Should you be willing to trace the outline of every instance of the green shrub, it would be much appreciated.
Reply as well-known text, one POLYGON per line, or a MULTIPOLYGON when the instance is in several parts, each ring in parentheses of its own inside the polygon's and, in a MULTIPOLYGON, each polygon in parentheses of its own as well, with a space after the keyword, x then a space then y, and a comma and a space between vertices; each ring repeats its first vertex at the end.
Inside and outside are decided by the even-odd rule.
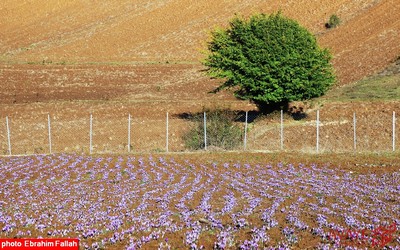
MULTIPOLYGON (((230 111, 218 109, 214 110, 210 110, 206 111, 207 141, 207 146, 216 149, 232 150, 238 148, 242 144, 243 132, 241 128, 233 123, 236 115, 236 114, 230 111)), ((184 135, 183 138, 186 148, 192 150, 205 149, 204 140, 204 113, 199 113, 194 115, 190 118, 194 123, 194 125, 189 132, 184 135)))
POLYGON ((326 25, 327 28, 334 28, 338 26, 341 22, 340 18, 335 14, 331 15, 327 24, 326 25))

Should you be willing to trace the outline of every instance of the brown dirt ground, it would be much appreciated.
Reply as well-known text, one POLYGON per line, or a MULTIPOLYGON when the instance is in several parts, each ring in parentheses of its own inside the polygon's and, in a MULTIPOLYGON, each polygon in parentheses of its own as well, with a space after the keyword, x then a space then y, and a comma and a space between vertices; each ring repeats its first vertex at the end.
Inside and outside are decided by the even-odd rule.
MULTIPOLYGON (((254 105, 234 99, 230 93, 208 94, 219 82, 203 75, 203 68, 198 61, 202 56, 201 51, 205 49, 208 31, 217 25, 225 26, 234 13, 246 15, 256 12, 270 13, 280 10, 287 16, 294 18, 313 32, 324 47, 330 48, 334 55, 334 64, 339 77, 338 85, 354 81, 381 70, 400 55, 399 33, 400 17, 399 5, 392 1, 362 0, 319 1, 315 0, 285 1, 270 3, 263 1, 197 1, 188 5, 181 0, 149 2, 145 1, 88 1, 18 1, 7 0, 0 3, 0 63, 0 117, 3 125, 6 115, 11 119, 12 140, 21 144, 13 147, 14 154, 48 153, 46 131, 48 113, 53 121, 54 152, 69 151, 87 152, 88 130, 90 112, 94 117, 96 152, 127 151, 126 122, 128 114, 132 114, 135 139, 131 146, 136 151, 163 150, 165 146, 165 116, 168 111, 171 118, 171 151, 184 151, 181 135, 191 125, 186 120, 177 118, 182 114, 200 112, 205 108, 220 107, 241 111, 256 110, 254 105), (342 24, 337 28, 326 31, 324 24, 334 12, 341 18, 342 24)), ((308 110, 308 118, 299 122, 285 118, 285 150, 315 151, 315 116, 317 108, 321 110, 321 151, 352 151, 352 113, 357 112, 359 128, 359 140, 357 148, 362 151, 391 151, 391 113, 399 108, 399 102, 354 103, 345 103, 314 104, 308 110)), ((273 115, 251 125, 248 150, 280 150, 279 133, 279 117, 273 115)), ((7 154, 7 142, 5 125, 0 130, 0 153, 7 154)))
MULTIPOLYGON (((338 85, 349 83, 382 70, 400 56, 400 7, 396 0, 344 0, 332 1, 309 0, 268 2, 259 0, 243 1, 194 1, 189 5, 180 0, 144 1, 115 0, 111 1, 49 1, 45 0, 27 1, 2 0, 0 4, 0 154, 8 155, 4 121, 6 116, 10 117, 12 140, 20 144, 13 147, 13 154, 47 153, 47 114, 52 118, 54 152, 88 152, 89 113, 94 115, 94 149, 96 153, 127 152, 126 119, 128 114, 132 114, 134 141, 131 146, 134 152, 146 157, 149 152, 156 157, 165 149, 165 113, 169 112, 171 119, 170 151, 183 152, 167 154, 183 163, 187 159, 200 165, 216 162, 276 163, 281 162, 327 165, 357 174, 371 173, 380 174, 399 171, 399 153, 386 153, 391 150, 391 115, 394 110, 399 114, 400 102, 364 102, 313 104, 307 109, 308 118, 298 122, 285 116, 285 152, 279 152, 279 115, 273 113, 251 125, 248 149, 253 152, 204 152, 186 153, 180 136, 188 129, 189 122, 176 117, 184 113, 201 111, 206 107, 221 107, 242 111, 255 110, 255 105, 234 99, 230 93, 206 94, 219 84, 205 76, 198 61, 202 56, 208 31, 216 25, 225 25, 234 13, 272 12, 281 9, 283 13, 296 19, 316 34, 322 46, 330 48, 334 55, 334 64, 339 77, 338 85), (315 120, 317 108, 321 111, 321 154, 303 154, 315 151, 315 120), (356 149, 365 153, 340 153, 353 151, 352 124, 353 111, 357 113, 359 143, 356 149), (334 12, 344 21, 337 29, 325 30, 324 24, 334 12), (272 151, 272 153, 260 153, 255 150, 272 151)), ((301 243, 304 247, 315 243, 312 237, 304 237, 301 243)), ((182 246, 182 238, 172 236, 171 240, 182 246)), ((195 205, 200 202, 201 194, 193 198, 195 205)), ((64 175, 60 168, 55 174, 64 175)), ((395 132, 400 135, 400 125, 395 132)), ((44 183, 48 176, 41 176, 44 183)), ((400 148, 398 139, 395 148, 400 148)))
POLYGON ((101 62, 105 63, 132 62, 196 62, 203 57, 201 51, 204 51, 209 31, 216 26, 225 26, 235 13, 246 15, 256 12, 272 13, 280 10, 286 15, 297 20, 315 34, 323 47, 330 48, 334 55, 334 64, 338 74, 340 84, 346 84, 377 72, 399 57, 400 53, 400 6, 396 0, 342 0, 332 1, 308 0, 268 2, 259 0, 243 1, 239 0, 229 1, 217 1, 203 0, 189 3, 179 0, 150 2, 142 0, 133 2, 128 0, 98 1, 88 1, 72 0, 67 2, 42 0, 30 1, 21 1, 5 0, 0 3, 0 61, 8 63, 51 63, 92 63, 101 62), (337 29, 326 30, 324 26, 332 14, 337 14, 343 22, 337 29))
MULTIPOLYGON (((52 120, 53 136, 53 152, 73 151, 78 152, 88 152, 89 115, 94 114, 94 152, 127 152, 127 118, 130 113, 132 117, 132 150, 141 152, 165 150, 165 119, 168 111, 170 119, 170 151, 184 151, 184 146, 181 136, 189 129, 191 122, 181 118, 182 114, 200 112, 205 108, 217 107, 241 111, 253 111, 257 108, 250 103, 236 100, 230 93, 208 94, 214 87, 218 86, 218 81, 211 80, 202 73, 203 67, 195 64, 172 64, 167 66, 149 65, 112 66, 106 65, 1 65, 0 70, 0 80, 3 84, 0 94, 0 111, 3 127, 0 131, 1 154, 8 154, 5 124, 5 117, 9 116, 13 145, 13 154, 48 153, 47 122, 47 113, 52 120)), ((398 112, 400 105, 399 101, 387 102, 354 102, 347 103, 311 103, 306 107, 307 119, 296 121, 286 115, 284 119, 284 150, 308 152, 316 152, 316 111, 320 109, 320 152, 346 152, 353 151, 353 112, 357 117, 357 150, 385 152, 392 150, 392 111, 398 112)), ((247 149, 269 151, 280 150, 280 114, 272 114, 265 117, 257 118, 255 123, 250 124, 247 149)), ((400 134, 400 126, 396 126, 396 134, 400 134)), ((399 140, 396 140, 396 148, 400 147, 399 140)))

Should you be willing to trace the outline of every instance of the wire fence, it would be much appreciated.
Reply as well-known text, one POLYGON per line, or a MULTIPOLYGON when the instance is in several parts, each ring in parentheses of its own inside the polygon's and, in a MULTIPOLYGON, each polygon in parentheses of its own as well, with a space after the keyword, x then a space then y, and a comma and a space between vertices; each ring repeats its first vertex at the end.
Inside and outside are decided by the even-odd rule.
MULTIPOLYGON (((193 121, 177 115, 167 113, 150 116, 151 118, 137 116, 130 114, 97 114, 89 114, 84 117, 76 117, 44 115, 40 119, 6 116, 0 120, 4 125, 0 127, 0 155, 11 155, 69 153, 73 152, 94 154, 101 153, 167 152, 177 152, 188 151, 182 136, 193 127, 193 121)), ((257 119, 258 114, 246 111, 241 118, 234 123, 243 130, 242 143, 235 149, 250 151, 294 151, 319 153, 324 152, 395 152, 399 147, 397 137, 400 131, 396 123, 396 115, 394 111, 382 112, 379 117, 370 117, 365 114, 336 114, 335 118, 325 117, 323 113, 318 110, 306 119, 296 120, 282 112, 269 119, 257 119)), ((203 113, 203 129, 204 146, 201 150, 216 150, 212 147, 208 147, 210 138, 207 134, 207 113, 203 113)))

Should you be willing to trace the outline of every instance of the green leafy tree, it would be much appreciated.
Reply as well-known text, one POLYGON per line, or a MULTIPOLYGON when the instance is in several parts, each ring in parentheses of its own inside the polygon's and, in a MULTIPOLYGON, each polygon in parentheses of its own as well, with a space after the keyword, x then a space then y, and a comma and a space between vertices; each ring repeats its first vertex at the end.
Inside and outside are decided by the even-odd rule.
POLYGON ((247 19, 237 16, 230 21, 228 29, 219 28, 211 32, 211 40, 208 44, 207 58, 203 62, 207 69, 208 74, 212 77, 225 79, 224 83, 213 91, 217 92, 227 88, 233 89, 236 97, 252 101, 261 107, 276 105, 281 106, 290 102, 310 99, 323 95, 335 81, 335 76, 330 61, 332 57, 329 51, 318 46, 315 36, 295 21, 285 17, 280 12, 270 15, 260 14, 254 15, 247 19))

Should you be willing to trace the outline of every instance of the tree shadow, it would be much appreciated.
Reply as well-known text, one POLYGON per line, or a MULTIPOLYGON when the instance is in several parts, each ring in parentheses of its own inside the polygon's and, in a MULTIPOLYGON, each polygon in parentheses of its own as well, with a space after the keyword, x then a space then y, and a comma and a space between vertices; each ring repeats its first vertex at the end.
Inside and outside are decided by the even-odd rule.
POLYGON ((246 112, 247 114, 247 123, 251 123, 255 122, 259 118, 263 117, 267 117, 270 115, 275 115, 282 110, 294 120, 299 120, 306 119, 308 116, 304 109, 306 109, 303 104, 295 103, 278 103, 280 104, 261 105, 257 105, 259 109, 246 111, 242 110, 216 109, 207 109, 201 112, 185 112, 172 115, 174 118, 192 121, 197 121, 204 118, 204 113, 211 115, 218 115, 225 118, 235 122, 246 123, 246 112))
MULTIPOLYGON (((253 110, 249 111, 247 111, 247 123, 253 123, 256 119, 262 115, 263 114, 259 111, 253 110)), ((236 118, 234 121, 237 122, 246 122, 246 111, 238 111, 236 118)))
POLYGON ((295 107, 290 109, 289 108, 288 112, 293 119, 297 121, 300 120, 306 119, 308 117, 307 112, 306 114, 303 107, 296 108, 298 107, 295 107))
MULTIPOLYGON (((207 118, 207 114, 215 115, 216 113, 220 115, 225 118, 235 122, 242 122, 242 123, 246 122, 246 111, 240 110, 216 109, 218 110, 206 110, 202 112, 185 112, 173 115, 172 116, 172 117, 185 120, 192 121, 196 121, 200 119, 203 119, 204 116, 204 112, 206 112, 206 116, 207 118)), ((247 112, 247 122, 250 123, 254 122, 257 118, 261 116, 262 114, 260 111, 252 110, 248 111, 247 112)))
POLYGON ((258 109, 260 110, 259 112, 267 116, 271 114, 273 114, 279 111, 283 110, 283 112, 291 117, 295 120, 302 120, 307 118, 308 117, 304 103, 300 102, 279 102, 281 103, 263 104, 257 104, 258 109))

